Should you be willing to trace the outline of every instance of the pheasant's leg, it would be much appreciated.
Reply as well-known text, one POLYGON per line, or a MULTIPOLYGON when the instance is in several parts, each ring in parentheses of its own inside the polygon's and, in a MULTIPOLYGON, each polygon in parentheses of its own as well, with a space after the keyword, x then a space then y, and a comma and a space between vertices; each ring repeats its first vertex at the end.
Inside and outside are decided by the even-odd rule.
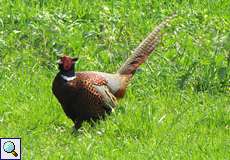
POLYGON ((83 121, 81 120, 77 120, 73 123, 76 123, 74 125, 74 129, 77 131, 82 125, 83 121))

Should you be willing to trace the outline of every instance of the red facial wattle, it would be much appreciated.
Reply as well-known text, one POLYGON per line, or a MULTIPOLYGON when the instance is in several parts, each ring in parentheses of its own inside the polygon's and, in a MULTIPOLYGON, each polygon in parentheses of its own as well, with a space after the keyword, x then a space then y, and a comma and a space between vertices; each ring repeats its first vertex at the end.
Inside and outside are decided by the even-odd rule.
POLYGON ((67 70, 68 70, 72 67, 73 63, 72 59, 71 59, 68 57, 64 57, 61 59, 64 69, 67 70))

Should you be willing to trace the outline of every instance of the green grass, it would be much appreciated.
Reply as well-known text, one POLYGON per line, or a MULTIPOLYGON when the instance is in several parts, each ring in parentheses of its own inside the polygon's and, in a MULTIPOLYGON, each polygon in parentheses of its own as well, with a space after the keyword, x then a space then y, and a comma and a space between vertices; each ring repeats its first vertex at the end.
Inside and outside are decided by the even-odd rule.
POLYGON ((192 0, 188 2, 179 0, 170 2, 166 1, 104 1, 100 0, 90 1, 31 1, 27 0, 21 1, 0 0, 0 137, 22 137, 23 159, 229 159, 230 155, 230 86, 230 2, 226 0, 208 0, 200 1, 192 0), (55 63, 56 55, 63 52, 69 55, 79 55, 80 59, 76 66, 76 70, 93 70, 109 72, 115 72, 141 40, 160 22, 176 10, 178 15, 168 28, 164 29, 162 40, 155 53, 151 55, 149 59, 135 76, 124 99, 120 101, 115 113, 94 127, 90 127, 86 122, 79 134, 72 134, 72 123, 65 115, 57 101, 51 93, 52 80, 57 72, 57 68, 55 63))

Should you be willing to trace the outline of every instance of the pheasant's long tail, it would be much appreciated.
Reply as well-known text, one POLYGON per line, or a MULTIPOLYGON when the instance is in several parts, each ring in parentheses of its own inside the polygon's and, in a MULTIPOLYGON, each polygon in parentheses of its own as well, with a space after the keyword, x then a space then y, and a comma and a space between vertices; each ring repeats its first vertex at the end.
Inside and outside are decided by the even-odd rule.
POLYGON ((128 75, 132 76, 140 65, 145 62, 149 55, 154 51, 156 47, 159 42, 160 38, 160 32, 169 22, 172 19, 177 15, 175 14, 172 15, 168 17, 155 28, 140 44, 134 51, 133 53, 120 68, 118 71, 119 74, 124 75, 128 75))

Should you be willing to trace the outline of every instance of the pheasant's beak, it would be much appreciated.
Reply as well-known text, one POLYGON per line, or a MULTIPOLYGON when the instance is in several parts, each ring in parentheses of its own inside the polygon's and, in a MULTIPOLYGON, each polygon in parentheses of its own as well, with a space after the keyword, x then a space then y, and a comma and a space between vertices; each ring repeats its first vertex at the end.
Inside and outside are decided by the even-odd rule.
POLYGON ((58 64, 62 64, 62 61, 60 59, 55 62, 58 64))

